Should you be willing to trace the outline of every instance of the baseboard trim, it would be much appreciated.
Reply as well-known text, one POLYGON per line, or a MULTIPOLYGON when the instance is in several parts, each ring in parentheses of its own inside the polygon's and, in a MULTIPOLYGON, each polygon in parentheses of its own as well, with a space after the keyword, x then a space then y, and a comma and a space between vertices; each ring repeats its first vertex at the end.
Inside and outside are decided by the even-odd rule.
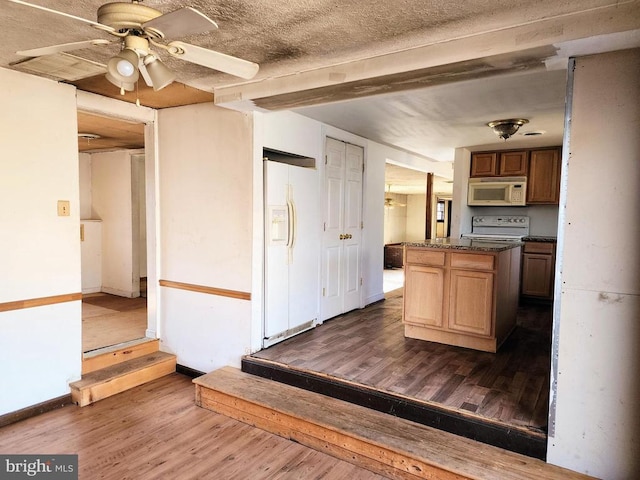
POLYGON ((0 416, 0 428, 50 411, 69 405, 73 404, 70 393, 32 406, 28 407, 0 416))
POLYGON ((187 376, 191 378, 196 378, 206 374, 205 373, 198 370, 185 366, 178 364, 176 366, 176 372, 187 376))

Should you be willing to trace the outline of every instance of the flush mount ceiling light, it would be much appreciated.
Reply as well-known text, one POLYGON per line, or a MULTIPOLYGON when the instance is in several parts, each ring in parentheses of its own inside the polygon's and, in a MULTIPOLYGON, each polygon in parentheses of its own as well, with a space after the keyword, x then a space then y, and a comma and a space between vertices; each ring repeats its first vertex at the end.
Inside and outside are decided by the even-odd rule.
POLYGON ((503 120, 498 120, 490 122, 487 124, 498 136, 506 141, 510 137, 516 133, 521 126, 529 122, 527 119, 505 119, 503 120))
POLYGON ((78 133, 78 138, 81 139, 86 139, 87 141, 91 140, 95 140, 101 138, 101 136, 97 134, 89 133, 78 133))

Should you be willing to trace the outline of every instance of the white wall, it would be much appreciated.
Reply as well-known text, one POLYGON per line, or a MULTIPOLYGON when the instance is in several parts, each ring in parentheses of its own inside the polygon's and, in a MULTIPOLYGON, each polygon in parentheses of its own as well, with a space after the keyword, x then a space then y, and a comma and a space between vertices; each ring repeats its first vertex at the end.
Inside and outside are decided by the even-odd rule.
POLYGON ((128 297, 139 297, 139 280, 137 254, 134 250, 134 243, 137 249, 137 237, 134 233, 134 224, 132 208, 132 151, 114 151, 116 152, 96 153, 91 155, 92 187, 92 218, 102 219, 102 291, 113 294, 128 297))
POLYGON ((406 241, 423 241, 425 238, 425 233, 426 219, 425 215, 426 211, 426 194, 415 194, 413 195, 407 195, 407 213, 406 236, 406 241))
POLYGON ((390 197, 397 204, 394 206, 384 206, 384 242, 385 244, 402 242, 406 240, 407 234, 408 212, 407 195, 390 193, 385 192, 385 200, 390 197))
POLYGON ((91 155, 87 153, 79 153, 79 181, 80 203, 80 219, 91 219, 92 194, 91 177, 91 155))
POLYGON ((548 440, 548 462, 610 480, 638 478, 640 471, 640 375, 640 251, 637 244, 640 237, 640 141, 640 49, 576 59, 574 75, 571 126, 564 161, 568 168, 564 178, 568 186, 560 204, 566 207, 559 239, 560 263, 557 268, 556 298, 561 297, 554 319, 556 326, 557 382, 555 432, 548 440))
MULTIPOLYGON (((79 171, 75 87, 0 68, 0 103, 4 112, 0 115, 0 150, 1 154, 0 195, 0 271, 0 303, 79 293, 81 289, 79 224, 79 171), (57 217, 57 200, 70 200, 70 217, 57 217)), ((0 415, 69 393, 68 383, 81 377, 81 301, 75 301, 39 307, 0 312, 0 361, 5 367, 0 378, 0 415)))
MULTIPOLYGON (((252 289, 252 254, 253 166, 252 119, 250 115, 215 107, 211 103, 160 110, 158 114, 160 233, 160 279, 206 287, 248 292, 252 289)), ((239 366, 241 356, 251 350, 252 301, 163 287, 160 291, 160 325, 162 349, 177 354, 179 364, 205 372, 227 365, 239 366)))

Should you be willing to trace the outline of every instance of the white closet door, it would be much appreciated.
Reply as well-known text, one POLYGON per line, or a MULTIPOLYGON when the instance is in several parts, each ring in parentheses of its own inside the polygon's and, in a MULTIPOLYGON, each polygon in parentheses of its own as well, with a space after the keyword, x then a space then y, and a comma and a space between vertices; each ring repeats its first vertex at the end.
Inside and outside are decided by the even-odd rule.
POLYGON ((327 137, 325 150, 326 156, 324 190, 323 277, 322 320, 328 319, 361 306, 361 262, 362 177, 364 157, 363 148, 327 137))

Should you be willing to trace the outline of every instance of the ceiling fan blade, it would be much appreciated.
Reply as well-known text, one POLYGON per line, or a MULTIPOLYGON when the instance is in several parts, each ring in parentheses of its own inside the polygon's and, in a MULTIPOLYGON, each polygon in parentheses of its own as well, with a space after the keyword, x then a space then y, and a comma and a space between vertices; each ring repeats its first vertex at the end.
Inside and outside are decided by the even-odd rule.
POLYGON ((46 12, 55 14, 63 16, 79 21, 86 23, 94 27, 107 32, 112 33, 116 31, 113 27, 107 26, 91 20, 86 19, 62 12, 38 5, 33 4, 20 0, 9 0, 10 2, 30 7, 41 10, 46 12))
POLYGON ((162 32, 166 38, 174 38, 189 35, 207 32, 218 28, 217 24, 202 13, 190 7, 185 7, 160 16, 147 22, 142 25, 144 29, 150 28, 162 32))
POLYGON ((95 40, 90 40, 56 45, 15 52, 19 55, 31 57, 35 57, 71 51, 98 45, 105 45, 111 43, 110 41, 102 39, 93 39, 95 40))
POLYGON ((257 73, 259 68, 258 64, 245 60, 218 52, 204 48, 178 41, 173 41, 168 44, 168 52, 174 57, 237 76, 246 79, 252 79, 257 73))

